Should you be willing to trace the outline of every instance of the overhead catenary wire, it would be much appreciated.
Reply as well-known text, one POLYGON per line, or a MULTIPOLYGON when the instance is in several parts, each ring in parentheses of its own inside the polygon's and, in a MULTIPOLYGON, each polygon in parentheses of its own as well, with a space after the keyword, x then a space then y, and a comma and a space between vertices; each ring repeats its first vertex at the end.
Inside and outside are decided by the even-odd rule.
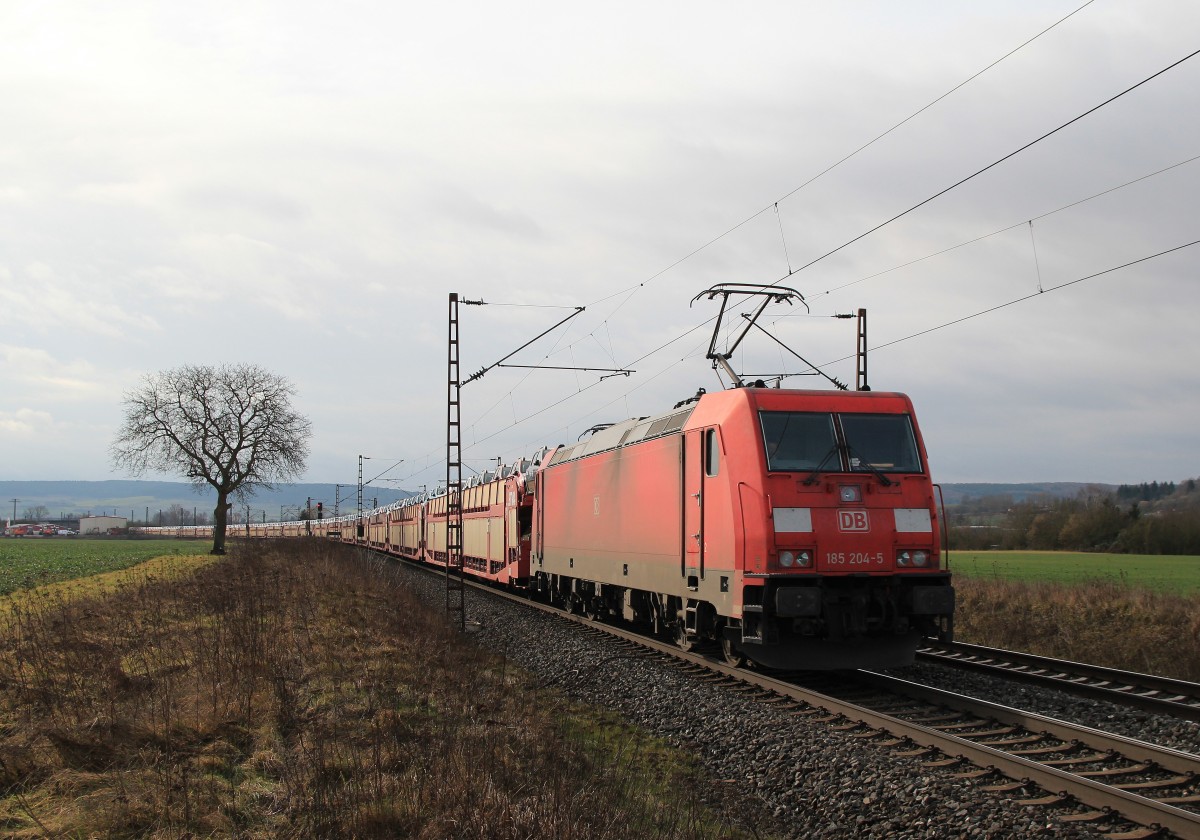
MULTIPOLYGON (((893 346, 1006 308, 1023 302, 1042 297, 1052 292, 1058 291, 1108 274, 1200 244, 1200 238, 1192 241, 1142 257, 1069 281, 1045 288, 1036 292, 1021 296, 1000 304, 952 320, 870 348, 874 351, 893 346)), ((824 364, 834 364, 854 357, 847 356, 824 364)))
POLYGON ((786 194, 778 200, 781 201, 796 193, 893 132, 983 74, 1033 42, 1090 5, 1095 0, 1089 0, 1013 49, 1003 55, 907 117, 837 161, 786 194))
POLYGON ((1133 85, 1101 102, 1073 118, 965 177, 831 250, 802 265, 789 275, 806 269, 918 209, 1008 160, 1135 90, 1199 54, 1200 50, 1196 50, 1133 85))
MULTIPOLYGON (((541 369, 556 369, 556 366, 542 365, 523 366, 511 365, 497 365, 497 367, 518 368, 524 367, 529 370, 506 394, 501 396, 487 409, 481 413, 477 419, 476 423, 485 418, 495 410, 508 397, 511 401, 513 393, 517 390, 532 376, 534 371, 541 369)), ((556 338, 553 346, 542 358, 543 363, 559 353, 571 353, 573 359, 573 349, 575 345, 590 338, 603 348, 603 345, 595 335, 596 329, 562 348, 558 348, 558 344, 566 334, 566 330, 556 338)), ((610 351, 609 355, 616 365, 615 358, 610 351)), ((603 323, 607 327, 607 320, 603 323)), ((609 339, 611 346, 611 335, 609 339)))
POLYGON ((542 304, 503 302, 494 302, 488 301, 485 305, 497 307, 520 308, 541 308, 564 309, 578 309, 578 307, 569 305, 542 304))
MULTIPOLYGON (((823 291, 809 294, 809 300, 816 296, 827 295, 904 268, 909 267, 925 260, 946 254, 954 250, 983 241, 988 238, 1013 230, 1028 222, 1021 221, 922 256, 823 291)), ((1058 213, 1112 193, 1193 162, 1200 160, 1200 155, 1196 155, 1155 171, 1080 199, 1033 217, 1030 221, 1036 222, 1058 213)), ((798 317, 794 315, 784 315, 778 317, 798 317)), ((782 282, 785 278, 781 277, 775 282, 782 282)))
POLYGON ((743 227, 840 166, 967 85, 1057 27, 1093 3, 1095 0, 1087 0, 1083 4, 1026 40, 893 125, 810 177, 769 204, 717 235, 713 237, 639 283, 631 285, 592 301, 588 306, 595 306, 614 297, 628 293, 628 297, 611 312, 610 316, 624 306, 637 291, 743 227))

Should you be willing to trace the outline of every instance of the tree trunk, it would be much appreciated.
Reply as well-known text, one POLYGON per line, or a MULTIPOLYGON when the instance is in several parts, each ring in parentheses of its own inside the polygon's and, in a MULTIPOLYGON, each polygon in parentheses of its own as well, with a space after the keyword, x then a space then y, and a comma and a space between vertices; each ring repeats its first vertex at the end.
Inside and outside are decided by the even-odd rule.
POLYGON ((228 516, 231 504, 227 502, 228 492, 218 490, 217 503, 214 510, 213 547, 210 553, 214 555, 225 555, 225 544, 228 516))

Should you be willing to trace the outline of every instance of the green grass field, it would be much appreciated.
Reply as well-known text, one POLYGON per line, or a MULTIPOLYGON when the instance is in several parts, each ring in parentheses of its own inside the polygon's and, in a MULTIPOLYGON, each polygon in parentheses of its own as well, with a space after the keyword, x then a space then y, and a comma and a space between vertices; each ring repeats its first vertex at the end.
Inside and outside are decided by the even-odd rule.
POLYGON ((1137 555, 1070 552, 1041 552, 1007 551, 955 552, 950 553, 950 565, 952 573, 968 577, 1075 584, 1090 581, 1098 581, 1182 595, 1200 592, 1200 556, 1137 555))
POLYGON ((204 542, 142 541, 42 538, 13 538, 0 540, 0 595, 6 595, 18 590, 128 568, 160 555, 203 554, 208 547, 204 542))

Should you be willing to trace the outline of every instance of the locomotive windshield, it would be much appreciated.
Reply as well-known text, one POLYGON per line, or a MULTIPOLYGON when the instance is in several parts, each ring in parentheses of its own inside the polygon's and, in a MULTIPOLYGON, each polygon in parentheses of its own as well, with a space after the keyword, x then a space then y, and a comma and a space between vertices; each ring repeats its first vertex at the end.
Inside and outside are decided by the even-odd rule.
POLYGON ((900 414, 842 414, 762 411, 760 417, 769 471, 853 472, 858 471, 871 472, 920 473, 922 469, 910 416, 900 414))
POLYGON ((843 414, 839 417, 846 444, 849 466, 852 471, 870 471, 918 473, 922 471, 910 417, 906 415, 892 414, 877 415, 859 414, 843 414))
POLYGON ((840 460, 832 415, 826 413, 770 412, 760 412, 760 416, 769 470, 776 471, 788 471, 828 469, 840 470, 840 460))

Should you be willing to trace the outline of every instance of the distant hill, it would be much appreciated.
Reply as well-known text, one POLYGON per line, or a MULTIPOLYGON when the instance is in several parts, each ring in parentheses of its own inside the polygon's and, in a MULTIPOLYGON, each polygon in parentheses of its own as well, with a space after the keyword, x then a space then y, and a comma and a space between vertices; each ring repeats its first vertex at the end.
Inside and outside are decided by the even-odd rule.
POLYGON ((953 483, 941 484, 946 504, 959 504, 966 500, 994 496, 1011 496, 1014 502, 1022 502, 1037 496, 1047 496, 1055 498, 1073 498, 1084 488, 1098 488, 1107 492, 1115 492, 1118 485, 1074 482, 1043 482, 1041 483, 953 483))
MULTIPOLYGON (((25 510, 43 505, 52 519, 76 517, 81 514, 126 516, 141 522, 148 512, 153 519, 159 510, 168 510, 174 505, 211 515, 216 502, 214 492, 197 493, 190 484, 182 482, 123 480, 103 481, 0 481, 0 521, 12 517, 15 498, 17 521, 22 521, 25 510)), ((280 485, 273 491, 259 490, 249 502, 255 520, 265 511, 268 520, 278 520, 282 511, 303 508, 310 498, 314 504, 323 502, 326 516, 332 516, 339 492, 338 485, 313 483, 280 485)), ((364 504, 370 506, 375 498, 383 506, 413 494, 400 490, 369 486, 364 489, 364 504)), ((357 485, 340 485, 340 512, 344 513, 357 509, 357 485)))

